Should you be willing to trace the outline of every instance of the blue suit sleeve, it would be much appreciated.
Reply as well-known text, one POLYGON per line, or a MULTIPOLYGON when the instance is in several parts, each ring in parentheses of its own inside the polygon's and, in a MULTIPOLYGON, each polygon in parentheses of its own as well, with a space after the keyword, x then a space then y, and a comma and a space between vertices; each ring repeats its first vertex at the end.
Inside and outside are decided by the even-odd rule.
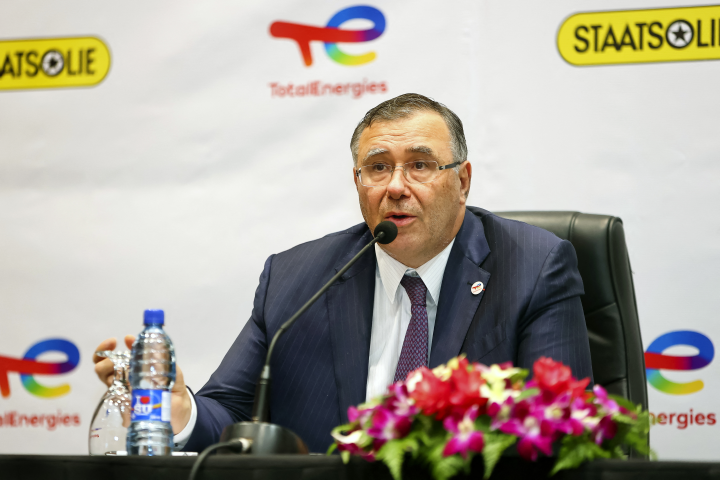
POLYGON ((254 400, 256 383, 261 371, 267 351, 267 339, 264 315, 265 302, 268 286, 273 255, 265 263, 255 295, 252 315, 225 356, 221 363, 208 382, 194 397, 197 407, 197 422, 189 439, 183 450, 188 451, 199 451, 218 441, 223 429, 228 425, 237 422, 250 420, 254 400))
POLYGON ((592 370, 588 336, 580 297, 584 292, 581 278, 577 266, 576 254, 570 242, 564 240, 554 247, 546 259, 533 291, 527 310, 519 327, 518 365, 532 371, 532 365, 538 358, 545 356, 561 362, 570 367, 575 377, 579 379, 588 377, 592 380, 592 370))

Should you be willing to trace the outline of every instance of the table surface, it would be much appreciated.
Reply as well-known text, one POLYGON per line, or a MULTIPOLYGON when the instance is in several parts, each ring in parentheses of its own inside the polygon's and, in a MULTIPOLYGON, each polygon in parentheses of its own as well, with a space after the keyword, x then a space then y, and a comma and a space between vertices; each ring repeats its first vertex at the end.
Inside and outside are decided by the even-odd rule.
MULTIPOLYGON (((12 455, 0 455, 0 480, 33 480, 37 479, 70 480, 171 480, 186 479, 197 457, 100 457, 78 456, 12 455)), ((198 475, 198 480, 235 480, 245 478, 256 480, 321 480, 325 479, 368 480, 392 480, 388 470, 380 462, 369 463, 355 457, 345 466, 339 457, 288 455, 260 456, 243 456, 229 455, 209 457, 198 475)), ((559 480, 603 480, 607 479, 634 480, 650 479, 673 480, 720 479, 720 463, 702 462, 654 462, 639 460, 603 460, 589 463, 576 470, 561 472, 552 478, 559 480)), ((502 458, 496 468, 492 479, 509 478, 526 480, 546 478, 554 460, 545 458, 537 463, 531 463, 515 458, 502 458)), ((404 473, 404 479, 417 479, 430 478, 426 472, 416 467, 410 467, 404 473)), ((481 478, 481 462, 468 477, 463 475, 459 478, 481 478)))

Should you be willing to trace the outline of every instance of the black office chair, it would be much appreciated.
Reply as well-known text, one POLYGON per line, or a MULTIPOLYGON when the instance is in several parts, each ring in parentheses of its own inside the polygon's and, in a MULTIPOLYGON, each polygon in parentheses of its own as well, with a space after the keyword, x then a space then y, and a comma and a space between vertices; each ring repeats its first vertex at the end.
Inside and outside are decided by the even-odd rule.
POLYGON ((498 216, 523 222, 543 228, 572 243, 577 253, 579 270, 584 284, 585 294, 581 297, 589 338, 594 381, 604 387, 610 393, 622 396, 647 409, 648 403, 644 356, 631 271, 622 220, 615 216, 586 214, 577 212, 528 211, 524 212, 495 212, 498 216))

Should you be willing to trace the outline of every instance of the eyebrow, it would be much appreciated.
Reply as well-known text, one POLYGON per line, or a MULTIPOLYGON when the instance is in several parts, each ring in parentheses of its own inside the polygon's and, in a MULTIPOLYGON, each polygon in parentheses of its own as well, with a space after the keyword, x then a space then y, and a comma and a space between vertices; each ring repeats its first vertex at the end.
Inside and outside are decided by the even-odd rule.
POLYGON ((406 149, 407 152, 422 153, 424 153, 434 157, 436 156, 431 148, 426 146, 420 145, 416 146, 413 146, 406 149))
MULTIPOLYGON (((422 145, 407 147, 406 151, 413 153, 423 153, 429 155, 437 160, 437 156, 434 151, 430 147, 422 145)), ((383 154, 388 153, 388 150, 384 148, 375 148, 368 151, 368 152, 363 159, 362 163, 364 163, 370 158, 374 156, 383 154)))
POLYGON ((386 153, 388 153, 388 150, 383 148, 375 148, 368 151, 368 152, 363 159, 362 163, 365 163, 370 157, 386 153))

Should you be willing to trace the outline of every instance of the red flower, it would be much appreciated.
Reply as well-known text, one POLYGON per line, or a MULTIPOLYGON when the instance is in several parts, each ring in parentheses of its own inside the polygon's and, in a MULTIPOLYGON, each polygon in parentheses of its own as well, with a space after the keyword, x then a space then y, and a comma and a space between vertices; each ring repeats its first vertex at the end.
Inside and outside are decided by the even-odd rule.
POLYGON ((573 376, 570 368, 561 363, 546 357, 542 357, 533 364, 534 381, 543 392, 551 393, 553 397, 566 392, 570 393, 574 397, 578 397, 583 396, 585 389, 589 383, 590 379, 588 378, 578 381, 573 376))
POLYGON ((473 406, 478 406, 480 415, 484 415, 487 401, 480 393, 480 387, 485 383, 480 370, 474 368, 468 369, 469 362, 464 358, 460 358, 459 367, 453 371, 449 380, 451 385, 449 401, 453 411, 456 415, 464 415, 467 410, 473 406))
MULTIPOLYGON (((449 382, 444 382, 435 376, 432 371, 424 367, 413 372, 422 376, 421 380, 414 385, 414 387, 410 393, 410 397, 414 399, 416 405, 424 414, 429 416, 435 414, 437 419, 442 419, 449 413, 450 407, 449 400, 451 387, 449 382)), ((409 377, 413 375, 412 372, 409 377)))

